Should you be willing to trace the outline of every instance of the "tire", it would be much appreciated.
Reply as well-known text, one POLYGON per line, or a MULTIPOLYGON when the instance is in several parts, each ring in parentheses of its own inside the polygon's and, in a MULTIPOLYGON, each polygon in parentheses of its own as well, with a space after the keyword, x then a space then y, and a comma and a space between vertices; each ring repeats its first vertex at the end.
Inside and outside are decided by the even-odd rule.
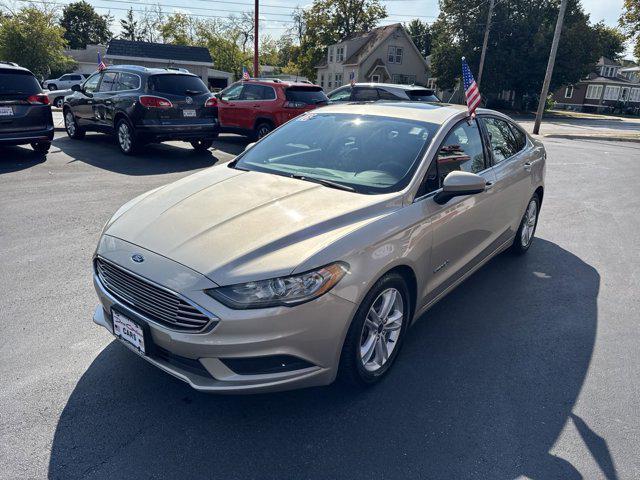
POLYGON ((49 84, 48 87, 47 87, 49 91, 54 91, 58 89, 56 84, 49 84))
POLYGON ((200 140, 192 141, 190 142, 195 151, 202 152, 207 151, 212 145, 213 144, 213 140, 209 139, 198 139, 200 140))
POLYGON ((64 115, 65 129, 69 137, 73 139, 80 139, 84 138, 86 132, 82 127, 78 126, 77 121, 70 108, 64 111, 64 115))
POLYGON ((256 126, 251 137, 252 140, 255 141, 259 140, 265 136, 272 131, 274 127, 270 122, 259 122, 256 126))
POLYGON ((35 152, 46 154, 49 150, 51 146, 51 142, 34 142, 30 144, 32 148, 35 152))
POLYGON ((62 108, 64 104, 64 97, 56 97, 53 102, 53 106, 57 108, 62 108))
POLYGON ((534 237, 537 224, 540 207, 540 202, 537 194, 534 194, 528 203, 526 209, 511 247, 511 251, 515 254, 520 255, 526 253, 533 242, 534 237))
POLYGON ((135 132, 133 128, 127 119, 121 118, 116 125, 116 140, 122 153, 126 155, 132 155, 136 153, 140 142, 136 139, 135 132))
POLYGON ((403 277, 396 273, 390 273, 380 278, 367 294, 360 305, 349 328, 342 350, 340 361, 338 376, 340 380, 347 384, 361 388, 376 383, 381 380, 391 367, 396 359, 411 318, 412 307, 407 285, 403 277), (384 322, 379 322, 379 317, 372 316, 371 310, 378 313, 383 313, 382 308, 389 295, 394 295, 395 299, 387 316, 387 329, 384 322))

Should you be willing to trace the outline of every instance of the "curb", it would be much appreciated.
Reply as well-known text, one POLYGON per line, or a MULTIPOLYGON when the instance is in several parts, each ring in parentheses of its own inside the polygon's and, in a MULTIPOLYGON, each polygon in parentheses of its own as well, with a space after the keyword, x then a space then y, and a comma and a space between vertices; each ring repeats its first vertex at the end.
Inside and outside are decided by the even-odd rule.
POLYGON ((557 138, 561 139, 582 140, 593 140, 606 141, 625 142, 640 143, 640 136, 626 137, 618 136, 596 135, 588 135, 574 134, 547 134, 541 136, 544 138, 557 138))

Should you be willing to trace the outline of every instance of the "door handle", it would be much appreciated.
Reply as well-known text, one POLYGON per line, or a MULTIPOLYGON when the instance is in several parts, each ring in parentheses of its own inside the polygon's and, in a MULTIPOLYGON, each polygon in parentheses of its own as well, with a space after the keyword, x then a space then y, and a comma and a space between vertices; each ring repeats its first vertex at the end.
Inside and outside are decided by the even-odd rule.
POLYGON ((494 184, 491 182, 487 182, 485 186, 485 191, 487 191, 493 188, 494 184))
POLYGON ((93 104, 93 101, 92 100, 88 100, 87 103, 89 104, 93 104))
POLYGON ((527 171, 531 171, 533 164, 532 162, 526 162, 524 165, 524 169, 527 171))
POLYGON ((112 101, 110 100, 108 100, 104 102, 108 105, 111 105, 112 103, 112 101))

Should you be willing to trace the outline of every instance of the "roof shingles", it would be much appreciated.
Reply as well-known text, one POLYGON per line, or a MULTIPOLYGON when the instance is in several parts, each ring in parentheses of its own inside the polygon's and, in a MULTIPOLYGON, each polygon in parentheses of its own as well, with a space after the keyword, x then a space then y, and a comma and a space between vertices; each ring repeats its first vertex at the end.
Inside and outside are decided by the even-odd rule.
POLYGON ((134 41, 118 39, 111 40, 107 49, 107 56, 117 56, 160 59, 175 60, 190 62, 212 63, 212 59, 209 50, 204 47, 197 47, 134 41))

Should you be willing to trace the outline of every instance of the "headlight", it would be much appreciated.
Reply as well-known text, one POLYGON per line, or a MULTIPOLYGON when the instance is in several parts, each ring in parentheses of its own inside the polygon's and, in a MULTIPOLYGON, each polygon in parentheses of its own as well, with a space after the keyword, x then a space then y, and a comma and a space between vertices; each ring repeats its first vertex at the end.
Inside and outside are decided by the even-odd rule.
POLYGON ((295 275, 222 287, 206 290, 206 293, 230 308, 237 309, 252 309, 279 306, 292 306, 312 300, 324 294, 339 282, 348 270, 348 264, 337 262, 315 270, 295 275))

